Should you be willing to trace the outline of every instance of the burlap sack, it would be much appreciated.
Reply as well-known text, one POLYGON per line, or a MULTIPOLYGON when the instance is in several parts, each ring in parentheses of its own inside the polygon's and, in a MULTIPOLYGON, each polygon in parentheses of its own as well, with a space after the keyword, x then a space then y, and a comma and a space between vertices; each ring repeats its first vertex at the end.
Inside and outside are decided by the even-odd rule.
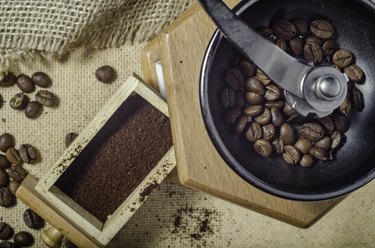
POLYGON ((128 41, 145 41, 157 33, 185 9, 193 0, 71 0, 0 0, 0 71, 4 71, 16 63, 28 58, 33 58, 36 54, 49 56, 54 55, 60 55, 65 52, 80 46, 91 48, 102 48, 117 47, 128 41))

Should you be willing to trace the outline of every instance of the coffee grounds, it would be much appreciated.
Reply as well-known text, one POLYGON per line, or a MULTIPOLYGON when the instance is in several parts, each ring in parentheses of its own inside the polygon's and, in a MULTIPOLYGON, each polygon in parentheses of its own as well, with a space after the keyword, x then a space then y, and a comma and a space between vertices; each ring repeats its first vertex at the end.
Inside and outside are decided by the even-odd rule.
MULTIPOLYGON (((120 206, 172 146, 172 141, 169 120, 165 115, 138 95, 132 95, 126 100, 109 120, 102 129, 89 143, 71 165, 63 174, 55 184, 58 188, 98 219, 103 222, 120 206)), ((155 186, 146 191, 148 195, 155 186)))

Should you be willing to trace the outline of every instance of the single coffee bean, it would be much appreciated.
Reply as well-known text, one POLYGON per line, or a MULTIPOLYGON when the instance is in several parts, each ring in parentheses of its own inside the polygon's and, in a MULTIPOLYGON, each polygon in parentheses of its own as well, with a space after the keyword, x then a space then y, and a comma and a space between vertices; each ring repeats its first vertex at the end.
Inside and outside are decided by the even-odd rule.
POLYGON ((270 141, 275 137, 276 131, 275 126, 272 124, 267 124, 262 127, 263 133, 263 139, 266 140, 270 141))
POLYGON ((16 234, 15 235, 13 239, 15 244, 19 247, 25 247, 32 246, 34 242, 34 238, 33 237, 30 233, 22 231, 23 232, 19 232, 16 234))
POLYGON ((22 93, 19 93, 17 94, 11 98, 10 102, 10 106, 14 109, 19 110, 24 110, 27 105, 29 101, 29 97, 22 93))
POLYGON ((274 22, 271 27, 274 33, 278 38, 286 40, 290 40, 294 38, 297 34, 297 32, 296 28, 290 21, 286 20, 278 20, 274 22))
POLYGON ((17 85, 22 92, 29 93, 33 92, 35 89, 35 87, 34 83, 31 78, 24 74, 22 74, 18 76, 16 82, 17 80, 17 85))
POLYGON ((108 66, 103 66, 97 69, 95 75, 98 81, 109 84, 110 83, 114 82, 117 78, 117 72, 112 67, 107 65, 108 66))
POLYGON ((71 132, 72 133, 68 133, 65 137, 65 143, 66 147, 69 147, 71 143, 75 140, 78 135, 77 133, 71 132))
POLYGON ((255 77, 250 77, 246 82, 246 89, 249 91, 256 93, 260 95, 264 95, 266 91, 266 89, 262 82, 258 79, 255 77))
POLYGON ((259 32, 260 34, 267 39, 273 42, 275 42, 277 39, 276 35, 275 35, 271 29, 267 28, 263 28, 265 27, 261 28, 260 27, 259 32))
POLYGON ((32 210, 30 209, 26 209, 23 215, 23 219, 27 227, 34 229, 39 229, 43 227, 45 222, 44 221, 41 217, 32 210))
POLYGON ((276 154, 282 154, 284 151, 284 146, 283 141, 279 138, 277 138, 272 141, 273 149, 274 150, 276 154))
POLYGON ((10 207, 13 205, 14 201, 13 197, 8 188, 2 187, 0 187, 0 206, 5 208, 10 207))
POLYGON ((230 69, 226 75, 226 81, 229 86, 233 89, 237 91, 238 90, 242 87, 244 86, 245 80, 245 79, 241 71, 235 68, 230 69))
POLYGON ((280 48, 281 50, 286 51, 287 47, 287 42, 283 39, 278 39, 276 42, 276 46, 280 48))
POLYGON ((36 118, 41 114, 42 110, 42 106, 39 102, 35 101, 32 101, 28 103, 25 109, 25 116, 32 119, 36 118))
POLYGON ((7 148, 13 147, 15 143, 14 138, 11 134, 7 133, 5 133, 0 136, 0 150, 3 152, 5 152, 9 149, 7 148))
POLYGON ((339 112, 343 114, 347 115, 351 112, 352 106, 351 102, 348 96, 343 102, 338 109, 339 112))
POLYGON ((250 62, 246 60, 239 62, 237 66, 238 68, 243 74, 246 78, 251 77, 255 75, 255 66, 250 62))
POLYGON ((267 75, 262 71, 258 69, 256 71, 256 78, 260 80, 265 86, 269 85, 271 82, 271 81, 267 75))
POLYGON ((16 85, 16 76, 11 72, 7 72, 9 73, 6 73, 0 81, 0 86, 5 87, 9 87, 14 85, 15 83, 16 85))
POLYGON ((244 92, 240 91, 239 90, 236 94, 236 102, 235 106, 241 109, 243 109, 246 105, 247 101, 246 98, 246 94, 244 92))
POLYGON ((314 20, 310 25, 310 31, 316 36, 323 39, 328 39, 332 37, 334 32, 334 29, 332 25, 328 22, 324 20, 314 20))
POLYGON ((263 113, 254 119, 255 121, 256 122, 261 125, 265 125, 269 123, 271 120, 271 113, 269 109, 267 108, 265 108, 263 113))
POLYGON ((42 72, 37 72, 32 75, 32 80, 35 84, 36 85, 43 88, 49 87, 52 83, 52 81, 48 75, 46 73, 42 72))
POLYGON ((323 43, 322 48, 324 56, 330 57, 337 51, 337 47, 334 41, 332 40, 328 40, 323 43))
POLYGON ((267 89, 265 94, 264 97, 267 101, 276 101, 280 99, 282 93, 280 89, 275 85, 271 84, 271 85, 266 86, 266 90, 267 89))
POLYGON ((271 118, 272 122, 275 126, 279 128, 280 127, 284 124, 285 120, 284 116, 278 108, 273 107, 272 109, 271 107, 271 118))
POLYGON ((305 168, 307 168, 311 167, 314 163, 315 162, 314 157, 309 154, 304 154, 302 157, 301 162, 300 160, 300 165, 305 168))
POLYGON ((246 124, 247 124, 248 120, 249 117, 245 115, 242 115, 237 121, 235 127, 235 131, 237 134, 241 134, 245 128, 246 124))
POLYGON ((47 106, 55 106, 57 102, 57 98, 52 92, 45 90, 41 90, 39 91, 38 91, 35 97, 36 101, 42 105, 47 106))
POLYGON ((351 81, 350 80, 347 84, 347 90, 349 94, 350 94, 352 90, 356 87, 356 83, 351 81))
POLYGON ((318 44, 314 42, 309 42, 311 43, 306 43, 306 45, 304 47, 304 56, 306 60, 311 61, 315 64, 316 64, 322 61, 323 59, 323 52, 321 48, 318 44))
POLYGON ((295 165, 299 163, 302 157, 302 155, 300 151, 296 148, 294 146, 288 145, 284 147, 284 151, 283 155, 282 155, 284 159, 287 163, 291 165, 295 165))
POLYGON ((336 112, 332 117, 333 121, 334 121, 336 129, 340 132, 343 133, 347 132, 349 128, 350 124, 350 119, 347 118, 346 115, 336 112))
POLYGON ((272 147, 271 143, 269 141, 262 139, 258 140, 254 143, 254 148, 255 152, 259 154, 260 156, 264 157, 268 157, 272 155, 273 148, 272 147))
POLYGON ((302 137, 312 141, 318 141, 322 139, 325 135, 325 131, 321 125, 317 123, 311 122, 313 123, 307 123, 303 124, 302 128, 299 131, 301 137, 302 135, 302 137))
POLYGON ((331 150, 335 151, 340 147, 343 142, 343 138, 341 133, 338 131, 333 132, 330 136, 331 140, 332 140, 331 149, 331 150))
POLYGON ((246 139, 251 142, 253 143, 254 142, 257 140, 262 138, 263 134, 262 128, 258 123, 254 122, 248 127, 248 128, 245 134, 246 139))
POLYGON ((324 138, 319 141, 315 142, 315 147, 321 148, 327 150, 327 152, 330 148, 331 150, 332 141, 330 137, 329 136, 325 136, 324 138))
POLYGON ((8 186, 9 181, 9 177, 7 173, 6 173, 4 169, 0 169, 0 187, 4 187, 8 186))
POLYGON ((5 241, 0 243, 0 248, 18 248, 16 244, 12 242, 5 241))
POLYGON ((18 165, 13 165, 8 171, 9 177, 13 179, 13 180, 18 182, 22 182, 25 177, 26 177, 28 173, 22 166, 18 165))
POLYGON ((299 139, 295 144, 294 146, 304 154, 309 153, 310 150, 313 146, 312 142, 310 140, 304 139, 299 139))
POLYGON ((244 109, 244 113, 249 116, 254 117, 261 115, 264 111, 264 108, 260 105, 252 105, 254 106, 249 106, 244 109))
POLYGON ((266 107, 270 109, 274 107, 279 109, 283 109, 285 104, 285 102, 283 101, 277 101, 275 102, 267 102, 263 105, 266 107))
POLYGON ((307 32, 309 28, 309 24, 307 20, 298 18, 299 19, 295 19, 291 21, 294 26, 296 27, 297 33, 299 35, 305 35, 307 32))
POLYGON ((365 104, 363 94, 357 87, 354 87, 350 92, 351 101, 354 109, 359 112, 362 112, 365 106, 365 104))
POLYGON ((7 240, 11 238, 13 236, 14 232, 11 226, 4 222, 0 222, 0 239, 3 240, 7 240))
POLYGON ((283 142, 284 145, 292 145, 294 144, 296 140, 296 136, 294 128, 288 123, 285 123, 281 126, 280 131, 280 137, 283 142))
POLYGON ((252 92, 247 92, 246 94, 246 98, 247 102, 251 104, 252 105, 258 105, 262 103, 263 103, 264 97, 256 93, 252 92))
POLYGON ((328 152, 324 149, 318 147, 315 147, 311 148, 309 152, 310 154, 311 155, 316 159, 325 161, 328 160, 329 155, 328 152))
POLYGON ((297 56, 301 56, 303 54, 304 46, 304 42, 302 38, 297 37, 293 39, 289 42, 289 44, 291 49, 293 53, 297 55, 297 56))
POLYGON ((37 159, 37 153, 34 147, 29 144, 24 144, 20 146, 19 150, 19 154, 22 160, 26 163, 34 163, 37 159))
POLYGON ((21 163, 22 160, 21 159, 19 152, 13 147, 11 147, 7 149, 6 153, 6 157, 9 162, 14 165, 17 164, 21 163))
POLYGON ((236 103, 236 94, 234 90, 230 88, 227 88, 223 90, 221 96, 221 102, 223 106, 223 107, 227 108, 232 107, 234 107, 236 103))
POLYGON ((0 154, 0 169, 5 169, 11 166, 11 163, 7 160, 5 155, 0 154))
POLYGON ((16 181, 12 180, 11 182, 10 180, 9 187, 8 185, 9 190, 14 197, 16 195, 16 191, 17 191, 20 185, 20 183, 16 181))
POLYGON ((334 64, 338 65, 340 68, 344 68, 347 67, 352 64, 353 58, 353 56, 351 52, 347 50, 343 49, 341 49, 334 53, 334 54, 332 59, 334 64))
POLYGON ((305 39, 305 43, 308 44, 312 42, 314 42, 318 44, 320 46, 324 45, 323 44, 323 40, 319 38, 312 34, 308 35, 305 39))
POLYGON ((318 120, 320 124, 324 127, 328 134, 330 134, 335 131, 335 125, 332 119, 328 116, 321 118, 318 120))
POLYGON ((234 124, 239 116, 241 115, 241 110, 239 108, 235 107, 228 109, 225 116, 225 122, 228 124, 234 124))
POLYGON ((362 80, 364 76, 364 74, 361 68, 355 64, 354 64, 345 68, 344 71, 350 80, 355 81, 353 82, 358 82, 362 80))

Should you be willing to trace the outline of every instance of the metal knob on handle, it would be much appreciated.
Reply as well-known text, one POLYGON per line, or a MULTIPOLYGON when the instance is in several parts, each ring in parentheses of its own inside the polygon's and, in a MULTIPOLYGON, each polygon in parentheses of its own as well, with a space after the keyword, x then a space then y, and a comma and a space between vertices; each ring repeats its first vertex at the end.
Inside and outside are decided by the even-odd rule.
POLYGON ((336 69, 331 67, 314 67, 299 61, 280 49, 274 44, 269 41, 258 34, 236 15, 220 0, 199 0, 201 4, 222 32, 244 56, 253 62, 263 71, 278 85, 285 90, 287 102, 302 115, 306 116, 310 114, 315 114, 319 117, 323 117, 333 112, 333 110, 340 106, 347 94, 347 84, 348 80, 347 76, 336 69))

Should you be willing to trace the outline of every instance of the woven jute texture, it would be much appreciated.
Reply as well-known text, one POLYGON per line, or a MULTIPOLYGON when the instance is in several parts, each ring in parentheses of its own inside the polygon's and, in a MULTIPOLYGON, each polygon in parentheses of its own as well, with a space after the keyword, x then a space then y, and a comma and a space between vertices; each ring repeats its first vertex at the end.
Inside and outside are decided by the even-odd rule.
POLYGON ((179 14, 193 1, 190 0, 64 0, 0 0, 0 71, 6 70, 11 66, 27 59, 31 59, 38 55, 49 56, 58 55, 80 46, 96 48, 103 48, 116 47, 123 44, 127 41, 145 41, 157 33, 179 14))

